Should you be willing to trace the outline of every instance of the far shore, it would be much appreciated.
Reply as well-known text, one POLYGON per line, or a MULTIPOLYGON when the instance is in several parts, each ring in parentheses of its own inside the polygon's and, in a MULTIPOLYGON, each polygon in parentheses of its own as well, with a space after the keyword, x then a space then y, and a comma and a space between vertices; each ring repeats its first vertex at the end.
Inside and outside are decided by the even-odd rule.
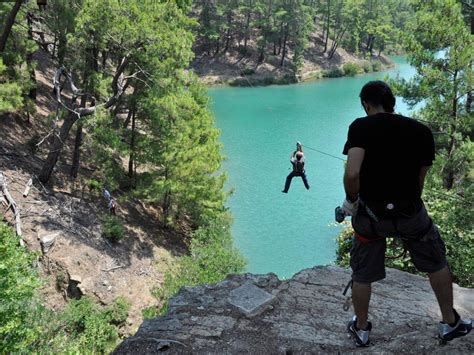
POLYGON ((290 64, 280 66, 279 58, 275 56, 268 57, 264 63, 257 64, 252 57, 246 58, 240 56, 236 53, 216 56, 198 56, 192 64, 191 68, 208 87, 231 86, 254 86, 285 85, 313 81, 325 78, 332 78, 352 76, 381 71, 394 67, 396 65, 387 55, 373 56, 369 59, 363 59, 340 49, 334 57, 329 60, 324 54, 309 56, 304 61, 303 67, 297 75, 289 68, 290 64))

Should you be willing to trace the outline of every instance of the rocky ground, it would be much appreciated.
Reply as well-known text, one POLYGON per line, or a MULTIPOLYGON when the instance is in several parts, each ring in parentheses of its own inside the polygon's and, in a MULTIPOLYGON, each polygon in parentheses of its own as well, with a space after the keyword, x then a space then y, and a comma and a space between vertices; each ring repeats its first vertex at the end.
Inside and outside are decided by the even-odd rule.
MULTIPOLYGON (((260 275, 247 274, 230 276, 224 281, 215 285, 206 285, 183 289, 170 303, 168 312, 165 316, 144 322, 134 336, 125 340, 113 353, 118 354, 155 353, 160 350, 171 354, 192 353, 219 354, 292 354, 364 352, 390 354, 412 353, 425 354, 472 354, 474 350, 474 333, 441 346, 436 338, 436 326, 440 319, 437 303, 426 278, 391 269, 387 270, 387 279, 373 285, 370 316, 373 326, 371 337, 372 343, 368 348, 356 349, 346 333, 346 325, 352 316, 352 308, 347 312, 342 309, 346 298, 342 292, 350 277, 349 271, 336 267, 315 267, 301 271, 289 280, 281 281, 274 274, 260 275)), ((465 318, 474 317, 474 290, 454 286, 455 308, 465 318)))

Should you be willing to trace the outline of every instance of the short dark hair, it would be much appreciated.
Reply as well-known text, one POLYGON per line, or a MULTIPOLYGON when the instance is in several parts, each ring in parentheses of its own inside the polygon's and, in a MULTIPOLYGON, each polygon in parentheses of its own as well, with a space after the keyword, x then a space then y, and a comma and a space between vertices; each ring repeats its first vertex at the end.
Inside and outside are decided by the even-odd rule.
POLYGON ((376 81, 371 81, 365 84, 362 89, 359 96, 361 100, 361 103, 366 102, 370 103, 374 105, 380 105, 388 112, 393 113, 396 101, 396 99, 390 87, 383 81, 378 80, 376 81))

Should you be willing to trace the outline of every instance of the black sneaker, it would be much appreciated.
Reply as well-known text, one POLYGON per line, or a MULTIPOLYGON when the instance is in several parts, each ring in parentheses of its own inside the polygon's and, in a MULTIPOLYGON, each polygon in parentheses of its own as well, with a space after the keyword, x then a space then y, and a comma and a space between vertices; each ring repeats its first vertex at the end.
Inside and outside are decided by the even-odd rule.
POLYGON ((445 343, 454 339, 460 337, 467 335, 471 331, 472 327, 472 320, 468 319, 462 319, 457 312, 453 309, 455 316, 455 321, 454 326, 444 322, 440 322, 438 329, 438 336, 441 341, 445 343))
POLYGON ((368 322, 367 328, 363 329, 358 329, 356 325, 357 323, 357 317, 353 315, 353 319, 348 323, 347 328, 347 329, 349 333, 353 338, 357 347, 364 347, 369 345, 370 341, 369 337, 372 326, 371 322, 368 322))

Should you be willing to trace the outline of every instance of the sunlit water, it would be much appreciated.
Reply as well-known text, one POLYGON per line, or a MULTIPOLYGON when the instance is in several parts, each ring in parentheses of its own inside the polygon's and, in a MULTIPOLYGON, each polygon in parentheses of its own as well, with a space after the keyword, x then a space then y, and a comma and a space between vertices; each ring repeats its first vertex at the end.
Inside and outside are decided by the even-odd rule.
MULTIPOLYGON (((254 273, 274 272, 281 277, 289 277, 303 268, 335 263, 336 238, 341 228, 334 223, 334 208, 344 200, 342 181, 344 162, 310 149, 314 148, 342 158, 346 158, 341 154, 349 125, 355 118, 365 116, 358 97, 362 85, 370 80, 381 79, 387 74, 392 77, 398 74, 406 78, 412 76, 414 71, 401 57, 395 57, 398 66, 388 71, 353 77, 320 80, 315 82, 285 86, 277 86, 246 88, 215 88, 208 90, 213 99, 213 110, 219 127, 226 157, 224 168, 229 174, 227 188, 236 190, 227 203, 234 217, 232 232, 236 244, 248 261, 247 271, 254 273), (311 189, 307 191, 299 177, 294 178, 288 194, 281 193, 285 179, 290 170, 289 158, 297 140, 302 142, 306 158, 306 170, 311 189)), ((398 98, 396 112, 408 114, 407 106, 398 98)))

